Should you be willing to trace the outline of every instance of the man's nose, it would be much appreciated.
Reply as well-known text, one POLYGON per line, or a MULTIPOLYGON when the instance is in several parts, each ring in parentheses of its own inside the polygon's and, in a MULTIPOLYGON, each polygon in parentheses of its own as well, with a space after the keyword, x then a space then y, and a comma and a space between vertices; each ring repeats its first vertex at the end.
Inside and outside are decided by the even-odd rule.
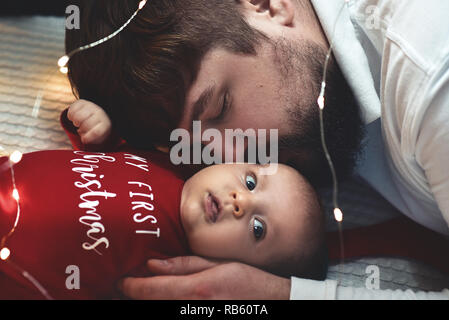
POLYGON ((247 215, 251 209, 251 204, 250 195, 244 192, 234 191, 233 190, 230 194, 232 207, 232 212, 234 216, 234 217, 239 218, 243 217, 246 213, 247 215))

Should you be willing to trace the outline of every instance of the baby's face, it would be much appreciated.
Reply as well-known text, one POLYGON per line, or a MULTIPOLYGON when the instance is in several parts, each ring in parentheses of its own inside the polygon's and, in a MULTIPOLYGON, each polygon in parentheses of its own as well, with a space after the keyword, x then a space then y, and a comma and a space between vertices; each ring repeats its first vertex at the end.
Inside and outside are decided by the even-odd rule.
POLYGON ((224 164, 209 167, 200 171, 185 183, 181 199, 181 220, 187 235, 190 247, 195 254, 212 258, 231 259, 259 266, 267 265, 273 259, 285 257, 293 250, 301 250, 306 248, 308 233, 307 227, 310 213, 305 204, 309 201, 306 197, 310 195, 310 186, 296 170, 284 165, 279 165, 277 173, 273 175, 260 175, 262 166, 251 164, 224 164), (300 241, 303 236, 305 241, 300 241))

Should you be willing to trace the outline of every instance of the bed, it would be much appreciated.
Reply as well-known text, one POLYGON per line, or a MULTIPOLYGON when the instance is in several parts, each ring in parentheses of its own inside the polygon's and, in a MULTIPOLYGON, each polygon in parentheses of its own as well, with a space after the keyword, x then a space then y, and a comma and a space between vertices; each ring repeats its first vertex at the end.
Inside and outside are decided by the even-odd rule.
MULTIPOLYGON (((63 18, 53 17, 31 16, 33 17, 0 17, 0 155, 6 155, 17 149, 23 153, 49 149, 71 149, 71 144, 59 124, 59 115, 74 99, 69 83, 65 75, 59 72, 56 63, 59 57, 64 54, 64 32, 65 22, 63 18)), ((365 287, 369 274, 369 266, 379 267, 380 289, 406 289, 432 291, 439 291, 444 288, 449 288, 449 276, 421 263, 414 261, 381 257, 348 260, 342 265, 330 265, 328 279, 338 279, 343 286, 365 287)), ((400 214, 361 180, 354 179, 341 185, 340 201, 345 210, 344 228, 347 229, 376 224, 399 216, 400 214)), ((330 190, 322 190, 324 205, 330 213, 330 204, 326 199, 330 199, 330 190)), ((336 225, 328 218, 328 231, 335 231, 336 225)))

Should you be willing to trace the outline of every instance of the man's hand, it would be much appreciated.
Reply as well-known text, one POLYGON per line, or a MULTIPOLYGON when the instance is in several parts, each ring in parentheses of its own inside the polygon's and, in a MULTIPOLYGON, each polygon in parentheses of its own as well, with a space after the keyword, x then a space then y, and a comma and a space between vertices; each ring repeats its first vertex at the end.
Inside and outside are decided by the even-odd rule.
POLYGON ((101 144, 108 138, 111 133, 112 124, 108 116, 101 107, 91 102, 80 99, 70 105, 67 116, 70 121, 78 128, 78 133, 83 144, 101 144))
POLYGON ((120 282, 120 289, 127 296, 134 299, 158 299, 171 300, 180 299, 184 300, 191 299, 204 300, 202 299, 240 300, 289 299, 290 293, 290 280, 273 275, 266 272, 244 264, 233 262, 218 262, 197 257, 192 255, 191 257, 179 257, 166 260, 149 260, 147 264, 149 271, 155 275, 154 277, 142 278, 126 278, 120 282))

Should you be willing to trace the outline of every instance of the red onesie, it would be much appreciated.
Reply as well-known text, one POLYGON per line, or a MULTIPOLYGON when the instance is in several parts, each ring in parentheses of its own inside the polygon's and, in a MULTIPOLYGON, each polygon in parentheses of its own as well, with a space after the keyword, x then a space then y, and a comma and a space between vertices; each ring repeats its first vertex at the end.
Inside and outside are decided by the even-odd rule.
MULTIPOLYGON (((145 276, 145 261, 150 258, 162 258, 188 254, 189 250, 180 220, 179 207, 183 181, 172 169, 167 156, 156 152, 132 152, 100 153, 80 151, 62 150, 58 151, 43 151, 25 154, 20 162, 14 166, 16 184, 20 197, 20 215, 17 228, 4 245, 12 251, 8 262, 0 261, 0 299, 43 298, 31 283, 18 273, 13 264, 27 271, 41 283, 53 299, 106 299, 119 297, 116 287, 117 280, 126 275, 145 276)), ((8 158, 0 158, 0 238, 7 234, 16 219, 17 205, 12 196, 12 182, 8 158)))

